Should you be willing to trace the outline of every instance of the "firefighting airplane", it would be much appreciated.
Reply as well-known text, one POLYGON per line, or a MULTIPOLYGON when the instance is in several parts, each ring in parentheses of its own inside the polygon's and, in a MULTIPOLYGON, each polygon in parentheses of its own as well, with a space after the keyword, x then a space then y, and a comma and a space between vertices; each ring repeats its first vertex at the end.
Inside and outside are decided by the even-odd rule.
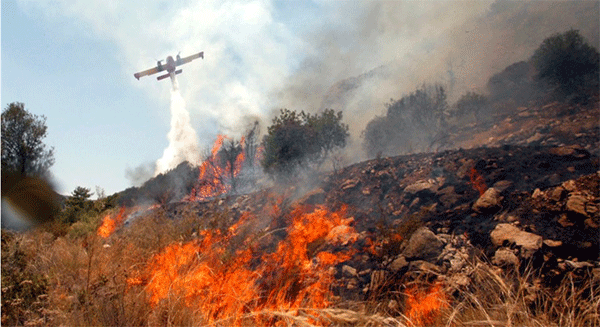
POLYGON ((176 67, 190 62, 195 59, 200 58, 204 58, 203 52, 200 52, 184 58, 180 58, 179 53, 174 60, 172 56, 167 56, 165 65, 161 64, 161 60, 157 62, 157 66, 153 68, 140 72, 134 74, 135 78, 139 80, 140 77, 151 75, 165 70, 169 73, 157 77, 157 80, 161 80, 169 76, 173 77, 177 74, 181 73, 183 69, 176 70, 176 67))

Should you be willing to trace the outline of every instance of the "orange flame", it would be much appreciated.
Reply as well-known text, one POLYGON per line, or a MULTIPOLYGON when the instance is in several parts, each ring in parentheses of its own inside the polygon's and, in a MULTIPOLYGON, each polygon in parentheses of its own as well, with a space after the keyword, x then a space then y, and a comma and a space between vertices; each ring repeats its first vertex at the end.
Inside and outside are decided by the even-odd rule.
POLYGON ((412 323, 418 326, 427 326, 435 324, 438 319, 440 318, 441 310, 449 306, 446 295, 442 292, 440 283, 436 283, 426 291, 419 290, 415 286, 406 290, 407 297, 406 302, 407 308, 406 315, 412 323))
POLYGON ((97 230, 97 234, 103 238, 108 238, 116 229, 119 226, 123 223, 124 217, 125 208, 123 206, 115 218, 111 218, 110 214, 105 216, 101 225, 97 230))
POLYGON ((144 277, 135 277, 128 280, 130 286, 144 284, 153 307, 164 301, 182 299, 185 305, 200 313, 205 323, 228 320, 227 325, 242 325, 244 317, 252 316, 252 325, 273 325, 275 317, 266 317, 263 310, 296 310, 300 308, 325 308, 331 304, 331 284, 334 279, 334 266, 351 258, 351 251, 333 253, 325 249, 329 246, 355 240, 359 235, 349 225, 353 220, 345 218, 346 208, 332 213, 321 206, 308 213, 309 207, 298 207, 290 213, 291 223, 287 229, 287 238, 279 242, 274 252, 261 255, 257 254, 250 239, 245 239, 240 247, 239 238, 244 238, 243 226, 253 226, 256 216, 244 214, 240 221, 223 233, 217 230, 206 230, 201 232, 200 239, 184 244, 172 244, 150 259, 144 277), (338 237, 343 233, 349 234, 342 238, 338 237))
POLYGON ((469 183, 473 188, 479 192, 480 196, 483 195, 488 188, 486 184, 484 179, 477 170, 473 167, 469 172, 470 183, 469 183))

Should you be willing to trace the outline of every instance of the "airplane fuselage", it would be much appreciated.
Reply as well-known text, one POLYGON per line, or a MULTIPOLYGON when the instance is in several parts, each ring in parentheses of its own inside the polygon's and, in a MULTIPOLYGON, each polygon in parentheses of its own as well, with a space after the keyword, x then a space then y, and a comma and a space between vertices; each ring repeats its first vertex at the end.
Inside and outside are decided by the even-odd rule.
POLYGON ((170 76, 171 76, 172 80, 176 74, 180 74, 182 71, 181 69, 177 70, 177 66, 185 64, 195 59, 200 58, 204 58, 204 52, 199 52, 199 53, 183 58, 181 58, 178 53, 175 60, 172 56, 168 56, 165 61, 165 64, 162 64, 159 60, 156 67, 134 74, 134 77, 139 80, 140 77, 151 75, 160 72, 167 70, 167 74, 162 75, 156 78, 158 81, 170 76))

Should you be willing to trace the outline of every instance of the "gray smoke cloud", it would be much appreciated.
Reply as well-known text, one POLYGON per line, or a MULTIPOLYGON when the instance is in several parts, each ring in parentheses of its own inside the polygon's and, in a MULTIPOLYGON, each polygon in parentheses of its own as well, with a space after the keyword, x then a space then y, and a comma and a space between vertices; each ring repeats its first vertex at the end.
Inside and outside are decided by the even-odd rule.
POLYGON ((360 136, 369 120, 384 113, 391 98, 397 99, 411 92, 424 83, 443 83, 449 92, 449 100, 454 101, 467 91, 485 92, 485 85, 491 76, 513 63, 528 59, 545 38, 572 28, 579 29, 592 45, 598 46, 599 2, 527 1, 498 1, 494 2, 472 1, 435 1, 413 2, 390 1, 362 3, 355 15, 343 15, 350 3, 342 3, 338 9, 343 22, 310 35, 306 39, 314 50, 303 62, 300 67, 286 82, 285 86, 272 94, 277 98, 279 107, 316 112, 326 108, 344 111, 344 120, 349 123, 354 146, 349 149, 354 160, 363 159, 360 136))

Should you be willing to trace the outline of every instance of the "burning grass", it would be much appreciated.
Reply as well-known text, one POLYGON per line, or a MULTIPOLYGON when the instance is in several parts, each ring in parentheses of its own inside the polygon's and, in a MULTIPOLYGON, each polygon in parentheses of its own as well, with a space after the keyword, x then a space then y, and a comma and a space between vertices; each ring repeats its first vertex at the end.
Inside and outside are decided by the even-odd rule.
MULTIPOLYGON (((233 225, 230 212, 214 210, 202 216, 191 210, 181 210, 176 220, 163 210, 155 210, 105 239, 95 230, 83 236, 71 233, 58 237, 41 230, 20 234, 3 234, 2 314, 3 324, 40 326, 57 325, 140 326, 144 325, 283 326, 466 326, 533 326, 600 325, 600 282, 591 278, 584 279, 568 278, 557 288, 550 289, 541 285, 532 269, 520 274, 516 271, 501 271, 482 261, 472 263, 470 278, 473 286, 453 289, 443 283, 424 280, 416 284, 390 279, 386 294, 375 296, 368 302, 349 302, 335 292, 336 273, 346 261, 366 253, 355 253, 352 244, 359 236, 354 229, 352 218, 346 216, 346 210, 330 211, 323 207, 296 207, 282 210, 278 205, 283 201, 276 201, 272 208, 263 208, 259 214, 246 213, 233 225), (283 230, 278 222, 274 230, 257 230, 258 222, 265 219, 285 221, 283 230)), ((109 216, 118 217, 118 211, 109 216)))

